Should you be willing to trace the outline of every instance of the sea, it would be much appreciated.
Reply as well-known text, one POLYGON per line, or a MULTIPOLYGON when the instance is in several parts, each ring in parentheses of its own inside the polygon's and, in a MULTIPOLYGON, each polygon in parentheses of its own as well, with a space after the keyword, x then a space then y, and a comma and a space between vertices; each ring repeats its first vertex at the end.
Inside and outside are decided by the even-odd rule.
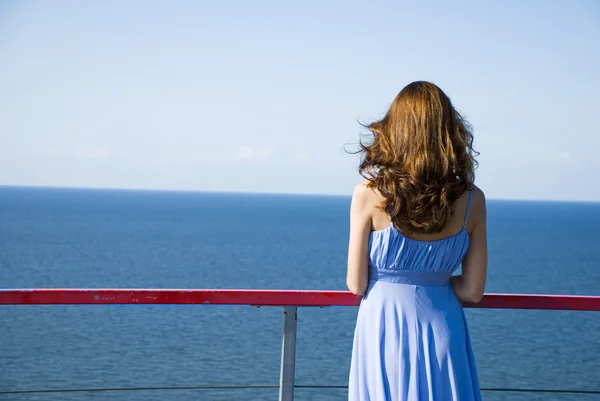
MULTIPOLYGON (((345 281, 350 197, 323 196, 0 187, 0 288, 149 288, 345 290, 345 281)), ((197 305, 191 306, 0 306, 0 396, 0 400, 38 401, 112 400, 116 401, 277 400, 277 389, 182 390, 1 394, 10 390, 219 385, 277 385, 280 370, 282 309, 277 307, 197 305)), ((489 269, 486 293, 600 295, 600 203, 572 203, 488 200, 489 269)), ((482 388, 504 389, 600 390, 600 312, 465 309, 482 388)), ((346 386, 357 307, 331 307, 327 308, 301 308, 298 313, 296 384, 346 386)), ((485 390, 483 400, 600 400, 600 394, 568 394, 485 390)), ((296 389, 296 400, 333 401, 347 399, 347 389, 296 389)))

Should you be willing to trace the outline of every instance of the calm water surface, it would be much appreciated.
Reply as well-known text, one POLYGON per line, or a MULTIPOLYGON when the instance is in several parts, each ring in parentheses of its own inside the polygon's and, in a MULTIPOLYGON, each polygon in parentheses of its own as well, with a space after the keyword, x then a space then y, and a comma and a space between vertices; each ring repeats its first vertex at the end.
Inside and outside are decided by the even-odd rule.
MULTIPOLYGON (((349 197, 255 195, 125 191, 15 188, 0 187, 0 286, 5 288, 28 287, 239 288, 285 289, 344 289, 348 230, 349 197)), ((0 306, 0 389, 203 385, 208 384, 278 384, 281 326, 281 309, 237 306, 0 306)), ((600 204, 490 201, 488 206, 490 259, 487 292, 600 295, 600 204)), ((466 310, 482 387, 600 389, 600 313, 591 312, 566 312, 499 310, 466 310)), ((356 308, 300 309, 296 376, 298 384, 346 385, 356 308)), ((0 395, 0 400, 113 400, 117 401, 200 400, 277 400, 277 390, 164 391, 13 395, 0 395)), ((503 393, 485 392, 484 400, 599 400, 600 396, 503 393)), ((297 400, 345 400, 345 390, 297 390, 297 400)))

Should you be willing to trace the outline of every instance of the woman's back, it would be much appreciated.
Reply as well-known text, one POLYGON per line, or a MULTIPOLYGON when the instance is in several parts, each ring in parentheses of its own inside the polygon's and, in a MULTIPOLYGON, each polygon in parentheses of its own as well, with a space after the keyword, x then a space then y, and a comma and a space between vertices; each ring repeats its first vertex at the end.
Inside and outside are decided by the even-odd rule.
POLYGON ((462 261, 468 248, 469 242, 469 237, 467 229, 468 218, 472 197, 472 190, 465 194, 467 203, 461 216, 457 218, 458 214, 454 213, 450 226, 458 226, 446 229, 434 236, 428 235, 426 239, 421 236, 417 238, 412 238, 402 233, 391 224, 382 229, 371 231, 369 243, 369 280, 375 280, 393 282, 405 282, 410 284, 427 285, 445 285, 449 283, 450 277, 462 261))
MULTIPOLYGON (((452 205, 452 214, 450 220, 441 232, 430 234, 413 234, 407 233, 403 234, 408 238, 420 241, 435 241, 449 237, 459 233, 463 229, 464 217, 471 212, 469 201, 469 191, 465 191, 452 205)), ((368 193, 369 201, 369 207, 371 208, 372 224, 373 231, 381 231, 387 229, 391 226, 390 215, 379 207, 384 199, 378 191, 367 187, 367 183, 363 181, 362 185, 368 193)), ((475 199, 482 196, 481 190, 475 187, 471 192, 475 199)), ((474 226, 473 219, 467 219, 467 231, 471 232, 474 226)))

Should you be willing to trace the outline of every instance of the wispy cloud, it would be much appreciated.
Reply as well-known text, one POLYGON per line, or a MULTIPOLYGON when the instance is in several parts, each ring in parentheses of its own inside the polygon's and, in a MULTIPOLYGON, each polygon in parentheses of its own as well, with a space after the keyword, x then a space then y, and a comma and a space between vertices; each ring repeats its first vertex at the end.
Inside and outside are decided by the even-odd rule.
POLYGON ((263 163, 269 161, 274 151, 274 149, 270 147, 266 147, 245 145, 237 148, 234 154, 234 159, 240 161, 248 163, 263 163))

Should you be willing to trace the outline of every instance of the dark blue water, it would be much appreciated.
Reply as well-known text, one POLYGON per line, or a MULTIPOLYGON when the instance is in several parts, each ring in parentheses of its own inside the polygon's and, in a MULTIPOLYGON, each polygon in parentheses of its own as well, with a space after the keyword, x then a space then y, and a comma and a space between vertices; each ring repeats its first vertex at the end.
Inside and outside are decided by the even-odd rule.
MULTIPOLYGON (((328 197, 52 189, 0 188, 0 287, 97 287, 325 289, 345 289, 349 197, 328 197)), ((278 384, 281 322, 281 309, 203 305, 199 306, 0 306, 0 389, 103 387, 222 384, 278 384)), ((600 295, 600 204, 490 201, 488 206, 490 262, 487 292, 600 295)), ((600 389, 600 313, 494 310, 466 310, 482 387, 510 387, 600 389)), ((296 383, 346 385, 356 308, 300 309, 296 383)), ((276 400, 277 390, 197 391, 0 395, 0 400, 276 400)), ((600 396, 503 393, 484 393, 485 400, 592 400, 600 396)), ((298 400, 344 400, 345 390, 296 390, 298 400)))

